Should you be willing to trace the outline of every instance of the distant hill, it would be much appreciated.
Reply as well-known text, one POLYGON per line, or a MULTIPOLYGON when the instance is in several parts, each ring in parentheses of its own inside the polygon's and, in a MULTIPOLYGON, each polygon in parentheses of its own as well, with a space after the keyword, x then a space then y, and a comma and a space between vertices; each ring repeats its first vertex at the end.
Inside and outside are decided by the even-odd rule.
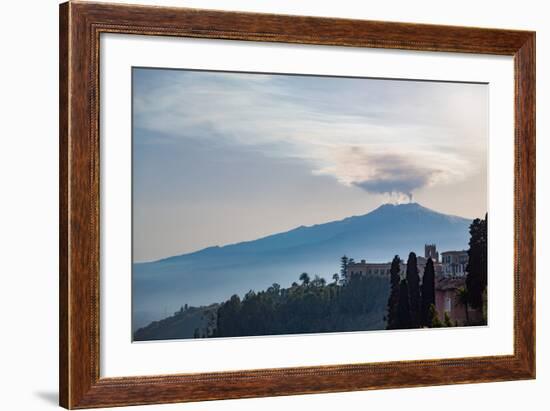
POLYGON ((329 280, 332 274, 339 271, 339 260, 342 255, 374 262, 387 262, 397 253, 405 259, 411 250, 423 255, 424 243, 435 243, 440 251, 467 248, 469 236, 468 230, 471 220, 434 211, 415 203, 397 205, 385 204, 367 214, 307 227, 302 226, 289 231, 250 241, 219 247, 211 247, 195 252, 146 263, 133 264, 133 330, 148 324, 152 319, 165 317, 164 312, 173 312, 186 303, 195 306, 204 306, 226 300, 234 293, 242 295, 250 289, 257 290, 265 289, 274 282, 287 286, 303 272, 313 275, 317 274, 329 280))
POLYGON ((182 339, 202 337, 207 333, 210 327, 216 324, 216 319, 218 304, 213 304, 207 307, 191 307, 177 311, 173 315, 161 320, 152 322, 148 325, 135 331, 134 336, 134 341, 168 340, 171 339, 182 339), (198 335, 195 334, 199 331, 198 335))

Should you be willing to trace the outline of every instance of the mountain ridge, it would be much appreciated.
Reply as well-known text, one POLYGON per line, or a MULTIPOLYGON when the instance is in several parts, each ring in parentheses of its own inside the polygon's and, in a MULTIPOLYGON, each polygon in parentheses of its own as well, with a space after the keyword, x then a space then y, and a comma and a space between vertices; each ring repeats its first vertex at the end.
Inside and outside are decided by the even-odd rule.
POLYGON ((410 210, 425 211, 451 218, 471 220, 464 217, 444 213, 425 207, 415 201, 410 203, 403 203, 397 204, 387 203, 383 204, 372 210, 364 214, 349 216, 338 220, 334 220, 310 225, 303 225, 284 231, 259 237, 255 239, 235 242, 222 245, 215 245, 192 251, 185 253, 160 258, 155 260, 139 262, 134 264, 150 264, 168 262, 181 257, 191 256, 199 253, 217 250, 228 247, 239 246, 264 240, 283 235, 299 231, 300 230, 315 229, 316 227, 334 224, 350 222, 366 217, 372 214, 380 213, 389 210, 401 209, 406 208, 410 210))
POLYGON ((434 211, 417 203, 395 205, 385 204, 365 214, 310 226, 300 226, 293 229, 252 240, 221 246, 215 246, 151 262, 133 264, 133 308, 135 324, 142 323, 137 318, 161 318, 163 312, 173 311, 186 303, 198 306, 207 305, 225 300, 233 294, 242 295, 251 289, 257 290, 264 289, 275 282, 287 286, 303 272, 328 278, 339 271, 339 260, 342 255, 369 261, 388 262, 396 253, 405 258, 411 250, 422 254, 425 243, 436 243, 440 251, 467 248, 471 220, 434 211))

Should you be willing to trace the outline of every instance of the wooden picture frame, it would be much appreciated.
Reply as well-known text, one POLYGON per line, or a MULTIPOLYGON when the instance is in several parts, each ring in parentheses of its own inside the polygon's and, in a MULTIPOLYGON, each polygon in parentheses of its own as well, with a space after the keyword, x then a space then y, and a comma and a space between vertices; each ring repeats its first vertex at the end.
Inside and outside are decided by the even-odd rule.
POLYGON ((60 5, 60 331, 60 405, 69 409, 284 395, 528 379, 535 378, 535 32, 308 17, 198 10, 194 9, 70 2, 60 5), (99 259, 100 247, 99 194, 99 53, 101 33, 109 33, 258 41, 446 52, 475 53, 513 56, 515 76, 515 126, 514 355, 451 359, 404 361, 360 364, 169 375, 148 377, 100 378, 99 365, 99 259))

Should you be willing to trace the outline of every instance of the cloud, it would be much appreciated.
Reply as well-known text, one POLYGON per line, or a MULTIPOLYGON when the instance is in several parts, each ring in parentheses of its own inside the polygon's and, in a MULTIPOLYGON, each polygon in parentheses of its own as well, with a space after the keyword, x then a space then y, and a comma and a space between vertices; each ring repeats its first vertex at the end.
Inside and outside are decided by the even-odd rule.
POLYGON ((427 185, 428 177, 424 174, 421 173, 413 175, 401 174, 397 176, 383 176, 372 179, 359 182, 352 183, 368 192, 380 194, 387 194, 391 195, 398 194, 405 194, 409 199, 412 199, 412 192, 427 185))
POLYGON ((389 195, 398 201, 412 198, 412 192, 448 179, 460 178, 451 172, 440 168, 441 162, 434 153, 426 152, 419 153, 399 154, 384 152, 369 152, 366 148, 355 146, 347 146, 339 149, 332 153, 332 157, 329 166, 315 171, 317 174, 332 175, 345 185, 358 187, 370 193, 389 195))
POLYGON ((437 170, 431 170, 427 168, 422 168, 409 163, 398 157, 393 158, 377 159, 372 159, 372 163, 376 163, 372 173, 372 177, 366 180, 353 182, 353 184, 369 192, 383 194, 393 194, 397 193, 404 194, 411 197, 414 190, 422 188, 429 184, 437 174, 437 170), (382 159, 382 164, 379 163, 382 159))
POLYGON ((302 160, 315 175, 328 175, 347 186, 360 188, 371 193, 410 197, 417 190, 439 184, 447 184, 463 180, 483 166, 486 153, 486 89, 479 85, 289 76, 138 69, 134 77, 134 127, 166 135, 165 143, 182 144, 187 138, 204 139, 213 144, 226 144, 251 148, 268 157, 281 157, 302 160))

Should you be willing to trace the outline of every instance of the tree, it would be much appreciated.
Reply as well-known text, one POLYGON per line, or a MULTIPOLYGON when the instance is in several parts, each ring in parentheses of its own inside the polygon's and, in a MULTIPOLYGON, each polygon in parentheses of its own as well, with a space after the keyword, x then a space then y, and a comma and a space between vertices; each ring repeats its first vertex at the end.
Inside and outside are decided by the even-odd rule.
POLYGON ((420 318, 420 281, 417 264, 417 258, 415 253, 411 252, 408 256, 406 277, 407 281, 409 295, 409 299, 411 323, 411 327, 415 328, 419 327, 421 323, 420 318))
POLYGON ((412 328, 411 315, 409 300, 409 293, 408 284, 406 279, 400 281, 399 296, 397 314, 396 329, 401 329, 412 328))
POLYGON ((310 283, 310 279, 309 275, 305 272, 300 275, 299 280, 303 282, 301 283, 304 285, 308 285, 310 283))
POLYGON ((317 287, 324 287, 326 284, 326 280, 318 275, 315 275, 313 280, 311 281, 311 285, 317 287))
POLYGON ((395 255, 392 261, 390 271, 390 294, 388 299, 387 308, 387 329, 395 329, 397 324, 397 313, 399 300, 400 286, 400 259, 398 255, 395 255))
POLYGON ((466 323, 463 325, 467 325, 470 323, 469 318, 468 303, 469 305, 469 297, 468 290, 464 287, 462 287, 457 290, 456 295, 457 293, 457 304, 461 304, 464 306, 465 314, 465 319, 466 323))
POLYGON ((486 288, 482 296, 482 320, 484 325, 487 325, 487 290, 486 288))
POLYGON ((348 263, 349 265, 348 257, 345 255, 341 257, 341 263, 340 278, 341 276, 342 280, 346 280, 345 279, 347 275, 348 263))
POLYGON ((273 283, 267 290, 267 292, 274 294, 278 294, 280 292, 281 286, 277 283, 273 283))
MULTIPOLYGON (((237 320, 242 307, 241 301, 238 295, 233 295, 230 299, 222 304, 218 310, 217 315, 217 322, 215 335, 226 336, 237 336, 241 334, 241 323, 237 320)), ((247 295, 249 299, 250 292, 247 295)))
MULTIPOLYGON (((241 299, 236 295, 219 305, 205 328, 201 326, 197 333, 202 338, 284 334, 353 331, 364 329, 366 323, 376 323, 377 328, 383 325, 383 314, 379 312, 387 302, 390 285, 386 278, 378 277, 358 276, 350 277, 344 284, 336 283, 328 284, 321 276, 304 273, 300 276, 301 286, 296 281, 290 288, 284 288, 275 283, 263 290, 251 290, 241 299)), ((408 305, 404 308, 403 327, 410 328, 410 311, 408 305)), ((403 301, 407 301, 407 288, 403 301)))
POLYGON ((470 226, 470 237, 468 255, 469 260, 466 269, 467 272, 466 283, 471 308, 481 309, 483 304, 483 294, 487 287, 487 214, 485 220, 481 219, 475 219, 470 226))
POLYGON ((435 304, 435 274, 433 262, 432 258, 428 258, 424 271, 422 282, 422 292, 421 297, 422 301, 421 306, 421 320, 423 326, 431 326, 430 306, 435 304))
POLYGON ((332 277, 332 278, 334 281, 335 286, 337 283, 338 285, 339 278, 340 278, 338 274, 339 273, 334 273, 332 277))
POLYGON ((445 312, 444 319, 444 323, 445 327, 452 327, 453 325, 447 312, 445 312))
POLYGON ((439 328, 443 325, 439 319, 436 308, 434 304, 433 304, 429 307, 429 311, 431 320, 431 325, 429 325, 433 328, 439 328))

